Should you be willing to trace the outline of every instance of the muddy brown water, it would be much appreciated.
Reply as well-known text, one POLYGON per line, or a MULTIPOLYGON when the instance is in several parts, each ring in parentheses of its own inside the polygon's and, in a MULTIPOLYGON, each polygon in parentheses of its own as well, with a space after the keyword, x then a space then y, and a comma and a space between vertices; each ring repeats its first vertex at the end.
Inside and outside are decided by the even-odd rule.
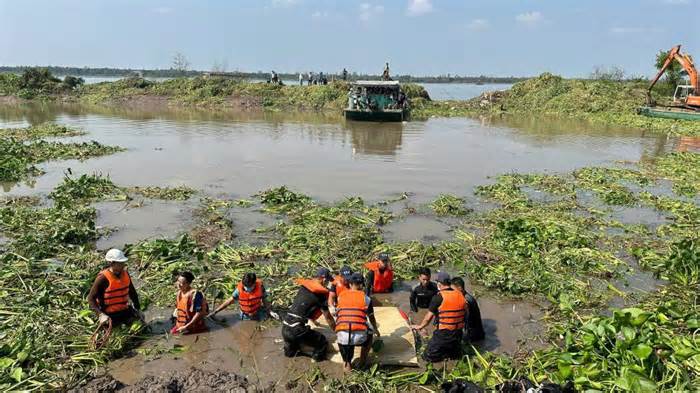
MULTIPOLYGON (((480 211, 490 206, 470 199, 474 186, 490 182, 490 177, 506 172, 566 172, 586 165, 609 165, 619 160, 630 161, 648 160, 677 148, 679 140, 628 129, 614 129, 577 122, 548 119, 513 118, 491 119, 439 118, 399 124, 354 123, 327 116, 301 113, 221 112, 186 111, 164 108, 116 108, 48 105, 0 106, 0 127, 15 127, 52 121, 85 129, 89 135, 61 140, 66 141, 94 140, 127 148, 126 152, 81 162, 74 160, 50 162, 40 165, 47 173, 28 182, 0 184, 0 195, 46 195, 60 182, 67 167, 75 174, 99 172, 110 176, 117 184, 170 186, 185 185, 201 190, 204 195, 229 198, 248 198, 261 190, 285 184, 320 200, 331 201, 355 194, 371 201, 390 199, 409 191, 411 198, 385 207, 401 216, 384 228, 387 241, 410 241, 434 242, 450 238, 452 222, 420 214, 405 214, 445 192, 468 197, 470 207, 480 211)), ((146 375, 159 375, 192 367, 233 372, 247 376, 252 383, 282 387, 316 366, 329 377, 341 374, 340 366, 326 362, 311 366, 308 358, 287 359, 282 356, 282 344, 278 323, 239 322, 234 312, 227 312, 223 324, 213 324, 211 333, 173 338, 159 333, 143 345, 142 354, 114 361, 107 368, 121 382, 132 383, 146 375), (182 349, 171 353, 175 345, 182 349)), ((121 202, 98 202, 98 225, 111 230, 97 245, 101 250, 153 237, 172 237, 194 226, 192 214, 198 203, 195 198, 186 202, 140 201, 141 207, 126 206, 121 202)), ((501 300, 469 285, 477 294, 488 338, 478 345, 479 349, 512 354, 523 348, 536 348, 540 345, 542 308, 534 304, 501 300)), ((233 208, 230 212, 238 242, 264 243, 266 235, 253 233, 252 229, 273 225, 279 220, 250 208, 233 208)), ((658 217, 638 211, 621 209, 613 213, 622 221, 655 225, 658 217)), ((408 282, 395 294, 376 297, 380 304, 394 304, 408 311, 408 282)), ((156 332, 163 332, 168 310, 149 315, 156 332)), ((646 275, 631 277, 631 287, 643 287, 648 281, 646 275)))

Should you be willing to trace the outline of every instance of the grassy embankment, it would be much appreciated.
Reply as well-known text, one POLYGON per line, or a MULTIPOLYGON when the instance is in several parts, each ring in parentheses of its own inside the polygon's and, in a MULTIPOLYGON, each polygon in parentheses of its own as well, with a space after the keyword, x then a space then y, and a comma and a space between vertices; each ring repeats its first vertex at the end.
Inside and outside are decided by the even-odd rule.
MULTIPOLYGON (((399 279, 411 279, 420 266, 440 267, 444 263, 469 276, 471 280, 504 297, 531 299, 546 306, 549 348, 513 358, 468 350, 468 355, 453 368, 396 374, 378 369, 354 374, 342 384, 372 391, 391 391, 413 384, 436 385, 446 380, 465 379, 489 388, 518 376, 536 381, 571 382, 580 390, 629 391, 683 391, 700 384, 700 310, 697 297, 700 289, 700 208, 696 199, 700 188, 700 154, 674 153, 635 168, 584 168, 562 175, 508 174, 475 190, 477 195, 498 205, 486 213, 473 213, 460 196, 442 195, 427 206, 437 214, 464 218, 453 239, 432 245, 417 242, 385 243, 381 227, 396 218, 383 207, 406 197, 370 206, 355 196, 336 203, 321 203, 284 187, 263 191, 249 200, 202 199, 198 214, 199 228, 218 228, 223 235, 214 243, 206 244, 187 234, 175 240, 161 239, 144 241, 128 248, 132 273, 139 277, 144 305, 172 306, 172 282, 175 271, 192 270, 209 299, 222 299, 246 271, 254 268, 269 287, 275 307, 287 306, 294 292, 293 278, 310 274, 319 264, 335 269, 346 263, 358 269, 363 261, 380 251, 390 251, 399 279), (269 232, 271 241, 262 245, 230 244, 232 223, 225 217, 233 205, 260 210, 286 220, 256 231, 269 232), (668 221, 657 226, 618 222, 607 213, 609 206, 649 207, 666 213, 668 221), (663 290, 640 294, 626 293, 624 282, 632 272, 631 261, 668 281, 663 290), (608 302, 619 296, 636 307, 606 312, 608 302), (657 193, 657 184, 669 180, 673 186, 667 193, 657 193), (548 197, 534 198, 533 189, 548 197)), ((95 210, 89 205, 96 200, 120 198, 126 190, 103 176, 68 178, 49 195, 54 205, 45 207, 35 199, 4 199, 0 205, 0 232, 10 240, 2 246, 0 269, 0 338, 0 389, 57 388, 75 385, 97 366, 127 350, 139 341, 139 325, 118 330, 109 346, 96 352, 86 345, 95 321, 84 300, 90 284, 102 264, 93 242, 102 234, 95 226, 95 210)), ((160 190, 156 195, 185 199, 193 194, 160 190)), ((315 376, 314 383, 338 387, 338 382, 315 376)))
MULTIPOLYGON (((445 101, 429 102, 419 99, 413 101, 415 115, 419 117, 438 116, 465 116, 499 114, 555 116, 559 117, 580 119, 599 124, 645 129, 657 132, 684 135, 700 135, 700 121, 657 119, 637 115, 636 110, 646 102, 647 81, 619 81, 566 79, 546 73, 538 77, 514 84, 512 88, 500 94, 495 94, 492 99, 477 98, 466 101, 445 101)), ((668 97, 654 96, 660 102, 668 101, 668 97)))

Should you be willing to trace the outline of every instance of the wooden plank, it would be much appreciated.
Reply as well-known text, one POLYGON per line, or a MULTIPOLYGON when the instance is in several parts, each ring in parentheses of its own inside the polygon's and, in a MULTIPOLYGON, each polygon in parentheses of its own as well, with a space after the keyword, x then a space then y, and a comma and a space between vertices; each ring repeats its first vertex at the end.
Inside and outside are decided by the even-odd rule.
MULTIPOLYGON (((398 308, 394 307, 375 307, 374 310, 383 343, 383 347, 379 353, 370 352, 370 361, 374 363, 378 363, 383 366, 418 366, 414 336, 407 321, 401 315, 398 308)), ((330 330, 322 317, 319 321, 321 326, 313 328, 324 334, 331 344, 329 359, 333 362, 343 364, 342 359, 338 349, 335 332, 330 330)), ((359 358, 360 354, 360 347, 356 347, 355 352, 355 358, 359 358)))

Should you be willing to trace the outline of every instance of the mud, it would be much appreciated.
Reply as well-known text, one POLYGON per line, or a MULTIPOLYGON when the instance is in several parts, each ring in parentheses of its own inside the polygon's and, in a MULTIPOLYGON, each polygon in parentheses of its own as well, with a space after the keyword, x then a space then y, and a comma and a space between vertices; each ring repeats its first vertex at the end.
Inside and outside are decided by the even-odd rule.
POLYGON ((126 385, 108 375, 100 377, 91 381, 83 387, 73 391, 77 393, 108 393, 112 392, 131 393, 143 392, 156 393, 165 392, 169 393, 190 392, 225 392, 252 393, 272 391, 271 387, 267 389, 250 384, 246 378, 235 374, 222 371, 207 371, 191 368, 182 372, 178 372, 163 376, 147 376, 131 385, 126 385))

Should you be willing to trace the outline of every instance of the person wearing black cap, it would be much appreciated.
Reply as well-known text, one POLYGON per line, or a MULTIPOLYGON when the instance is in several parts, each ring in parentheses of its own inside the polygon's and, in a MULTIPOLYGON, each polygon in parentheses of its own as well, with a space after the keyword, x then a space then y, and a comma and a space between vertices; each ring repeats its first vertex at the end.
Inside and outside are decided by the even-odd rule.
POLYGON ((368 262, 364 266, 368 269, 366 294, 370 295, 373 293, 384 293, 393 292, 393 270, 390 261, 389 255, 386 253, 380 253, 376 260, 368 262))
POLYGON ((485 334, 478 304, 476 298, 471 294, 465 290, 465 285, 464 280, 460 277, 453 277, 451 283, 453 289, 462 293, 467 301, 469 311, 467 316, 463 339, 472 342, 483 340, 485 338, 485 334))
POLYGON ((419 284, 412 291, 410 297, 410 303, 411 311, 417 312, 419 308, 424 309, 428 308, 434 295, 438 293, 437 285, 431 281, 431 269, 424 267, 419 270, 419 284))
POLYGON ((341 268, 338 275, 334 279, 331 284, 329 291, 329 306, 332 312, 336 305, 338 296, 345 290, 349 288, 349 279, 353 273, 350 267, 346 265, 341 268))
POLYGON ((284 353, 288 358, 300 355, 301 345, 306 345, 313 348, 311 356, 315 361, 325 360, 328 347, 328 342, 324 335, 311 329, 307 322, 311 319, 314 323, 322 314, 331 329, 335 331, 335 322, 328 308, 328 298, 329 292, 326 286, 332 279, 330 272, 327 268, 320 268, 313 279, 302 279, 295 281, 300 287, 290 308, 283 320, 282 334, 284 341, 284 353))
POLYGON ((348 372, 352 371, 352 361, 356 346, 361 346, 360 367, 364 366, 373 341, 373 335, 379 335, 371 299, 362 290, 364 279, 361 273, 354 273, 349 279, 350 288, 342 292, 338 298, 338 302, 336 326, 337 340, 344 365, 344 370, 348 372))
POLYGON ((461 357, 461 345, 463 330, 468 309, 466 301, 462 293, 452 289, 450 275, 444 272, 439 272, 437 278, 439 292, 431 300, 426 316, 420 324, 412 325, 412 329, 423 330, 436 317, 437 328, 431 338, 423 355, 424 359, 429 362, 438 362, 448 358, 455 359, 461 357))

